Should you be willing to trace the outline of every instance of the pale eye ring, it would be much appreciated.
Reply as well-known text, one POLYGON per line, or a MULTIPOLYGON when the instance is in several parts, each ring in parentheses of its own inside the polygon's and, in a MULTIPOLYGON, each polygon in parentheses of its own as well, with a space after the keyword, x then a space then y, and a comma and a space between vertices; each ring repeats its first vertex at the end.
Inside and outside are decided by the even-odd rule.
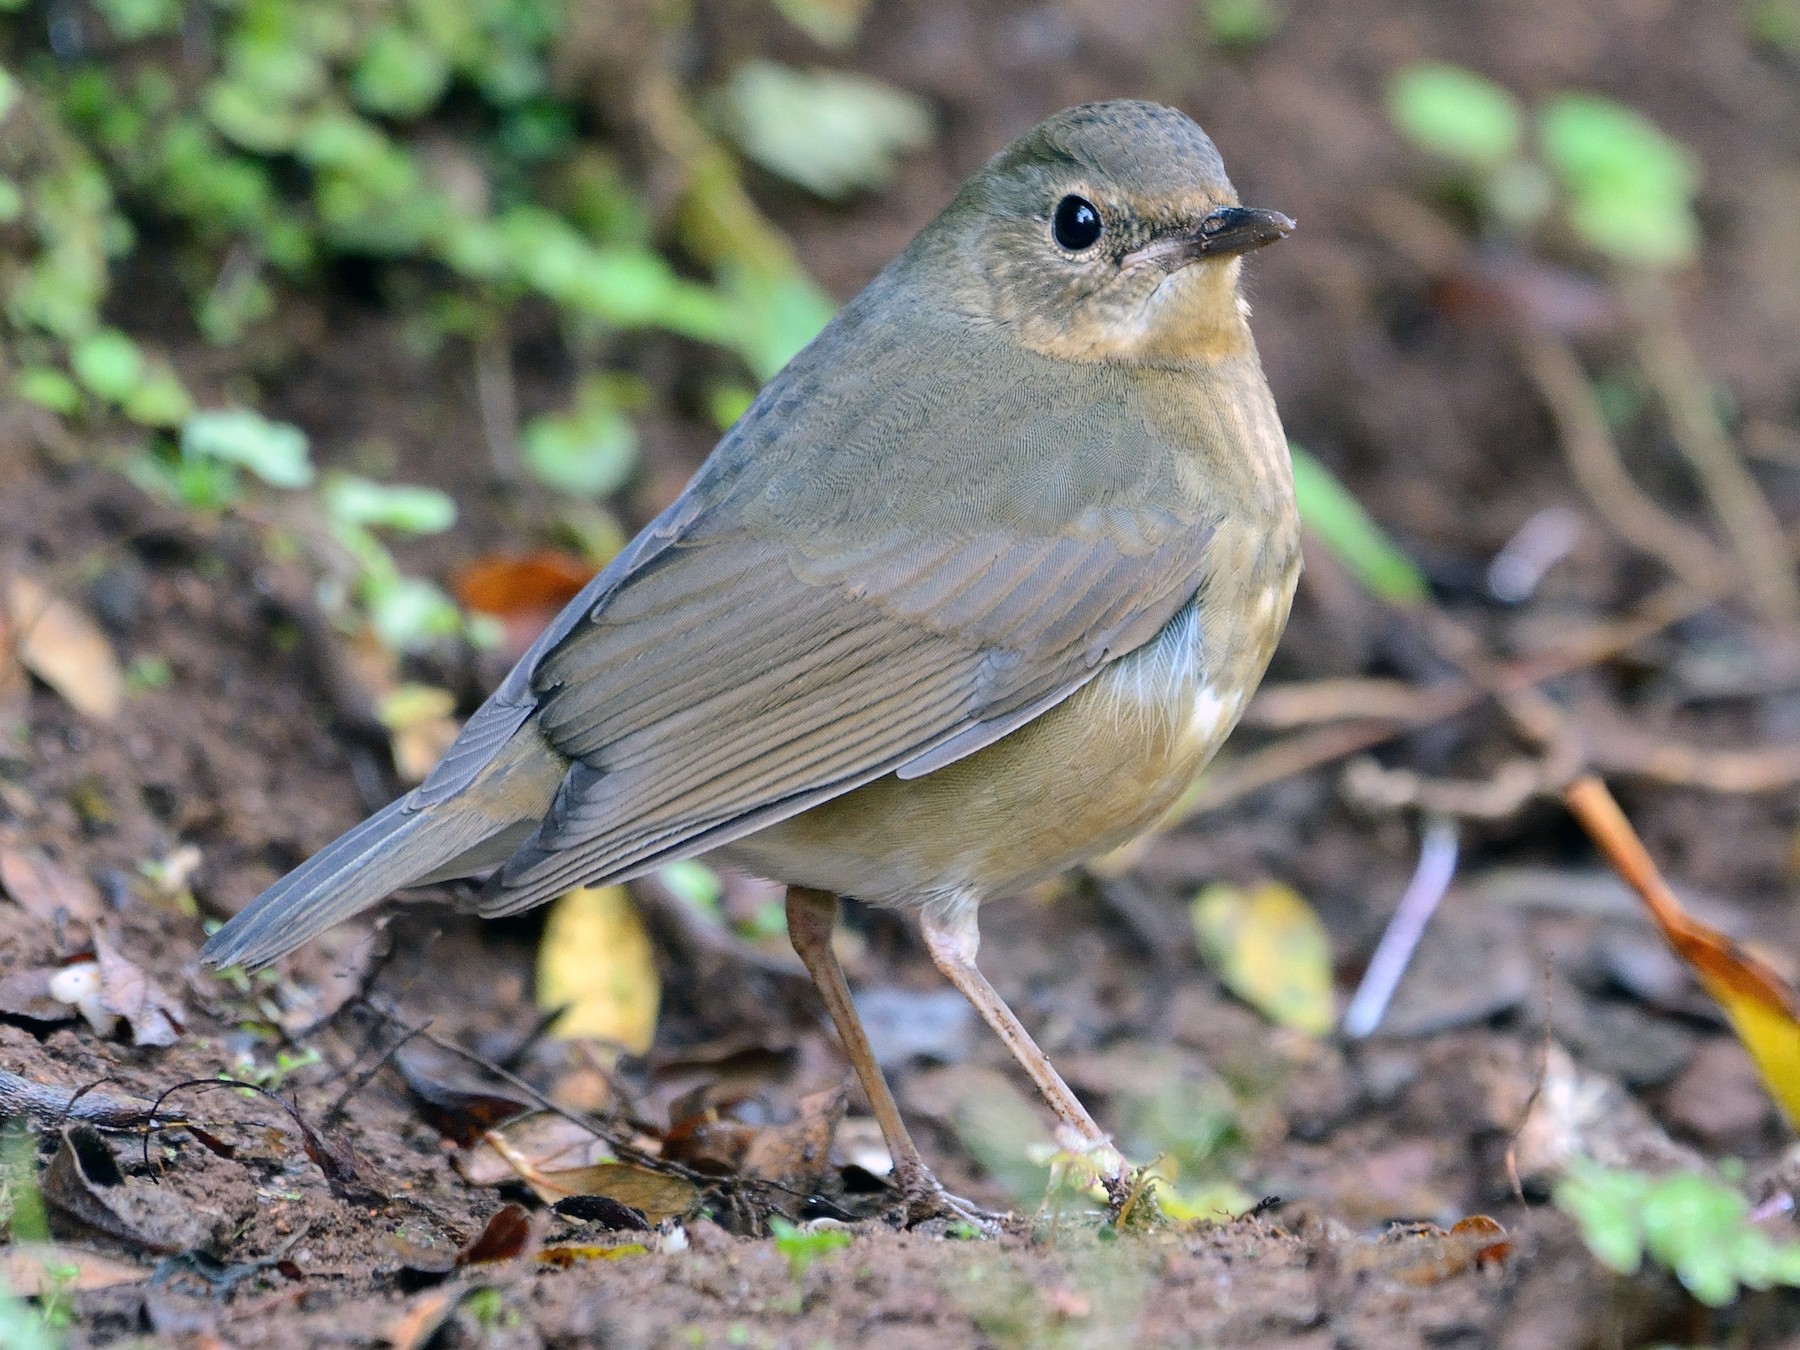
POLYGON ((1104 227, 1100 212, 1088 199, 1076 194, 1068 194, 1058 203, 1052 219, 1052 235, 1058 245, 1071 252, 1081 252, 1093 246, 1103 234, 1104 227))

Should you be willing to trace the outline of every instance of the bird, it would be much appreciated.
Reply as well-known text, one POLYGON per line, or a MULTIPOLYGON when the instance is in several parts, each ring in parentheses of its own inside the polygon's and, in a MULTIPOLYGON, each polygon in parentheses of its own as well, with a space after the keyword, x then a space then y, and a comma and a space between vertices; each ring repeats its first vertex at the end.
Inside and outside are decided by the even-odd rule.
POLYGON ((971 1215, 926 1166, 878 1066, 830 941, 843 897, 912 914, 931 960, 1001 1038, 1117 1204, 1128 1172, 1118 1151, 978 967, 979 909, 1141 835, 1167 813, 1235 725, 1283 633, 1300 570, 1299 526, 1286 439, 1250 330, 1242 258, 1295 229, 1281 212, 1241 205, 1213 141, 1183 111, 1117 99, 1059 111, 997 152, 884 270, 763 388, 680 493, 539 635, 421 784, 283 876, 214 934, 201 953, 214 966, 263 966, 398 889, 482 874, 478 912, 502 916, 698 855, 785 885, 787 926, 887 1142, 904 1222, 971 1215))

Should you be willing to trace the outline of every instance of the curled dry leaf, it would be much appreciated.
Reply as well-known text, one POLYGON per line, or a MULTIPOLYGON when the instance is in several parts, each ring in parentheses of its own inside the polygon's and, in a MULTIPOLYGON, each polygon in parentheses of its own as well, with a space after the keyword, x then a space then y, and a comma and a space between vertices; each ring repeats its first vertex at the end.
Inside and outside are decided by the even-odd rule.
POLYGON ((0 634, 21 665, 46 683, 82 714, 105 722, 116 718, 124 702, 124 681, 115 653, 103 633, 81 610, 54 595, 30 577, 15 572, 0 580, 0 634))
POLYGON ((833 1135, 848 1106, 848 1085, 841 1085, 800 1099, 797 1119, 783 1125, 768 1127, 758 1131, 743 1159, 743 1173, 804 1193, 814 1190, 828 1165, 833 1135))
POLYGON ((169 1188, 141 1180, 128 1181, 110 1147, 92 1125, 71 1123, 63 1128, 59 1148, 43 1174, 42 1191, 46 1204, 93 1229, 144 1250, 169 1254, 212 1245, 222 1224, 222 1216, 201 1210, 169 1188))

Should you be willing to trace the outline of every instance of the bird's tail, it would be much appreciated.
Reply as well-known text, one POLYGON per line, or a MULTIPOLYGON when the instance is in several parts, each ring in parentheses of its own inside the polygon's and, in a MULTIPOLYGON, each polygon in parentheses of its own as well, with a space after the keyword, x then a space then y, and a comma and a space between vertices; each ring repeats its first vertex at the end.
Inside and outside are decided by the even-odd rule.
POLYGON ((567 766, 528 725, 515 735, 465 789, 448 799, 423 805, 410 793, 359 824, 275 883, 219 930, 205 945, 200 956, 211 965, 256 967, 269 963, 332 926, 376 904, 393 891, 414 884, 468 874, 502 862, 541 819, 567 766))

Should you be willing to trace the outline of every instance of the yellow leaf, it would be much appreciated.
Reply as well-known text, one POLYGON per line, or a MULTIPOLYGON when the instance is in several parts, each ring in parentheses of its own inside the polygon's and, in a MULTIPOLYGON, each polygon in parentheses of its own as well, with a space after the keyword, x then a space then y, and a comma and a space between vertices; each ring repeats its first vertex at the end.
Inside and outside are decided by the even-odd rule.
POLYGON ((1589 776, 1577 780, 1564 791, 1567 804, 1622 877, 1639 895, 1665 938, 1725 1012, 1737 1036, 1754 1059, 1764 1083, 1791 1125, 1800 1127, 1800 998, 1786 979, 1768 963, 1717 929, 1691 916, 1683 908, 1623 812, 1600 779, 1589 776))
POLYGON ((1192 921, 1200 950, 1231 990, 1275 1022, 1312 1035, 1328 1034, 1334 1021, 1331 956, 1328 937, 1313 910, 1297 892, 1280 882, 1268 882, 1248 890, 1221 883, 1205 888, 1192 904, 1192 921))
POLYGON ((543 1009, 568 1008, 550 1032, 557 1037, 601 1039, 636 1055, 646 1052, 652 1043, 660 999, 660 984, 649 939, 625 888, 617 886, 578 888, 560 897, 551 908, 538 958, 538 1003, 543 1009))
POLYGON ((11 643, 20 664, 44 681, 78 711, 97 720, 109 721, 117 716, 123 703, 124 681, 115 653, 105 636, 85 614, 24 575, 13 574, 0 592, 0 639, 11 643))

